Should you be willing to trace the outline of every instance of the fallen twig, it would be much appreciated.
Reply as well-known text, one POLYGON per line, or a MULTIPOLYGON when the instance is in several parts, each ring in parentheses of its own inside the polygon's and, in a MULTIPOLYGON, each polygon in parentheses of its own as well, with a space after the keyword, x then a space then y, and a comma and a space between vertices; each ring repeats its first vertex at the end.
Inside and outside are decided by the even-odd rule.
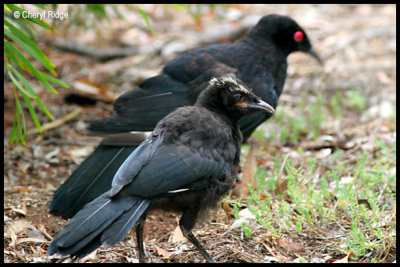
POLYGON ((74 42, 61 39, 56 39, 54 40, 48 40, 48 44, 49 43, 62 50, 73 53, 90 57, 91 58, 102 61, 106 61, 112 59, 138 54, 139 50, 137 47, 121 48, 90 48, 86 45, 81 43, 74 42))
MULTIPOLYGON (((42 133, 50 129, 52 129, 60 126, 64 124, 68 121, 74 118, 80 114, 82 110, 79 107, 77 108, 62 118, 58 119, 48 123, 44 124, 41 129, 42 130, 41 133, 42 133)), ((35 134, 40 133, 38 129, 36 128, 34 129, 28 130, 26 136, 35 134)))

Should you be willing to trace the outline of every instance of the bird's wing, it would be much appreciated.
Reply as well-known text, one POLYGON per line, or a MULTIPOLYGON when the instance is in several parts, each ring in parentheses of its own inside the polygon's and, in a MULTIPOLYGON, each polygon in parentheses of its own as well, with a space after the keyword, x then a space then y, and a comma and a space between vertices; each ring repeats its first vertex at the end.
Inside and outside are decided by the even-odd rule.
POLYGON ((152 197, 172 191, 182 189, 193 186, 193 183, 203 178, 206 180, 209 178, 218 179, 223 177, 226 171, 226 164, 223 162, 218 162, 213 158, 211 153, 207 156, 182 144, 162 144, 162 137, 158 137, 147 140, 133 152, 121 166, 114 178, 111 193, 111 197, 118 193, 141 197, 152 197))
POLYGON ((177 107, 194 104, 186 98, 187 86, 178 80, 175 80, 165 74, 160 74, 143 81, 138 88, 127 92, 119 97, 114 104, 114 113, 112 116, 94 121, 89 128, 91 132, 102 133, 117 133, 133 131, 152 131, 156 125, 158 121, 177 108, 177 107))
POLYGON ((228 67, 230 72, 234 71, 228 65, 220 61, 216 55, 216 54, 227 53, 228 49, 229 49, 227 45, 221 45, 200 49, 196 49, 183 54, 170 61, 163 69, 163 73, 167 74, 174 79, 185 83, 189 83, 193 81, 202 75, 210 70, 221 67, 228 67))
POLYGON ((115 174, 114 178, 113 178, 111 191, 109 193, 110 196, 114 196, 126 185, 132 182, 145 165, 149 163, 158 147, 162 144, 163 139, 163 135, 159 133, 156 129, 152 134, 133 151, 126 159, 115 174))
MULTIPOLYGON (((176 96, 183 96, 180 94, 186 92, 187 88, 185 84, 178 79, 174 79, 164 73, 150 78, 140 83, 139 87, 122 95, 115 101, 114 106, 116 113, 123 113, 127 116, 126 112, 142 112, 151 110, 150 107, 154 108, 155 100, 171 100, 180 100, 176 96)), ((164 102, 159 102, 156 109, 161 109, 168 108, 170 105, 164 102)))
POLYGON ((212 53, 226 53, 226 50, 222 49, 225 46, 215 46, 220 48, 218 49, 213 49, 207 48, 190 51, 178 57, 171 61, 163 68, 163 72, 173 78, 182 82, 186 83, 188 89, 187 92, 187 98, 194 104, 199 94, 207 87, 210 80, 214 77, 219 77, 230 74, 237 74, 238 70, 234 67, 219 61, 217 57, 212 53))
POLYGON ((222 54, 226 53, 227 45, 220 45, 201 49, 195 49, 182 54, 171 61, 164 67, 161 74, 145 80, 136 88, 120 96, 114 103, 114 114, 110 117, 99 119, 92 123, 89 129, 93 132, 98 133, 116 133, 132 131, 150 131, 154 128, 158 121, 177 108, 183 106, 194 104, 199 93, 207 87, 209 80, 213 77, 219 77, 225 74, 232 73, 237 73, 236 69, 218 60, 214 54, 222 54))

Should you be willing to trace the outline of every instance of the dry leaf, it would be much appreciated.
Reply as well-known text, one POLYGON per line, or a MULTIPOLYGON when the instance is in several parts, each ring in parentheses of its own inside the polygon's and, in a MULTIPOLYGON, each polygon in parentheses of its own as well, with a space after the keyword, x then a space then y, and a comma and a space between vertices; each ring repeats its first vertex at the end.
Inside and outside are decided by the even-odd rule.
POLYGON ((167 259, 173 258, 172 257, 173 255, 171 253, 164 249, 157 246, 156 245, 156 249, 157 253, 167 259))
POLYGON ((174 231, 169 241, 169 242, 173 243, 177 243, 186 241, 187 240, 185 236, 183 234, 179 226, 177 226, 174 231))
POLYGON ((279 241, 279 245, 283 248, 289 252, 301 252, 305 251, 305 250, 304 246, 299 243, 294 241, 294 240, 287 238, 281 238, 279 241))
POLYGON ((280 179, 279 181, 281 182, 277 182, 277 187, 274 191, 275 195, 277 193, 284 195, 286 194, 284 194, 287 189, 288 180, 286 179, 280 179))
POLYGON ((30 189, 27 187, 16 187, 12 189, 14 190, 12 191, 20 193, 25 192, 30 192, 30 189))
POLYGON ((348 261, 349 257, 353 256, 353 253, 351 252, 343 258, 338 260, 330 260, 331 262, 336 263, 348 263, 348 261))
POLYGON ((105 98, 109 101, 113 101, 117 98, 116 97, 112 92, 103 86, 87 79, 82 77, 80 77, 75 80, 72 84, 74 88, 81 92, 85 94, 93 95, 97 97, 99 95, 105 98))
MULTIPOLYGON (((292 152, 288 152, 284 159, 282 163, 278 174, 276 178, 276 184, 279 186, 284 186, 285 181, 282 178, 282 176, 284 168, 285 165, 287 160, 292 152)), ((287 184, 286 187, 287 189, 287 184)), ((284 189, 283 187, 282 189, 284 189)))
POLYGON ((226 202, 220 202, 221 204, 222 209, 229 215, 232 215, 233 213, 233 211, 229 204, 226 202))
POLYGON ((254 173, 257 167, 257 163, 254 154, 254 150, 252 146, 250 146, 250 149, 248 153, 243 167, 242 180, 240 184, 239 185, 239 195, 243 195, 243 199, 247 199, 249 193, 248 184, 251 184, 255 188, 254 173))
POLYGON ((73 82, 72 81, 72 86, 77 90, 83 93, 95 95, 99 95, 100 93, 100 86, 83 78, 80 78, 73 82))
POLYGON ((26 216, 26 211, 22 209, 12 208, 11 208, 13 211, 24 216, 26 216))

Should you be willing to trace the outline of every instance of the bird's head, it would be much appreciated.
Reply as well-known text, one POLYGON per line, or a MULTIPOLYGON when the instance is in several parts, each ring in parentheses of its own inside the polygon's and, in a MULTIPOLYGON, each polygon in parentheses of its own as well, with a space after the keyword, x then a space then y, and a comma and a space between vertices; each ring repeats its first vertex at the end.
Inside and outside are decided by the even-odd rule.
POLYGON ((270 105, 262 100, 257 96, 240 80, 233 75, 226 75, 219 78, 212 78, 209 83, 209 85, 200 95, 196 104, 205 107, 214 111, 223 113, 234 119, 238 120, 245 115, 258 110, 262 110, 269 113, 274 113, 274 108, 270 105))
POLYGON ((249 35, 254 40, 262 43, 264 39, 265 40, 271 40, 283 51, 288 55, 292 52, 299 51, 305 52, 311 54, 319 63, 323 63, 322 62, 318 54, 314 50, 310 41, 306 33, 291 17, 274 14, 273 14, 262 17, 256 25, 250 30, 249 35))

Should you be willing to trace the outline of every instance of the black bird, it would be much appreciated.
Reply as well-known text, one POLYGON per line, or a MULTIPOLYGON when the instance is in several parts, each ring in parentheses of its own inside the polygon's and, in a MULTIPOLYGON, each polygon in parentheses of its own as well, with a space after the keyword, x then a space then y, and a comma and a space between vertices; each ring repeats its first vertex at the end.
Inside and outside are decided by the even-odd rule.
MULTIPOLYGON (((212 77, 219 77, 225 74, 234 74, 251 88, 264 101, 276 107, 285 82, 287 67, 287 57, 291 52, 300 51, 309 53, 319 61, 319 57, 314 51, 305 31, 291 17, 276 15, 269 15, 262 18, 246 35, 241 41, 231 44, 220 44, 188 51, 178 56, 167 64, 163 69, 161 74, 150 78, 142 82, 139 87, 124 94, 117 99, 114 104, 115 113, 110 117, 97 120, 91 125, 90 130, 94 132, 106 134, 136 131, 152 131, 159 120, 178 107, 194 104, 198 96, 212 77)), ((90 156, 82 163, 56 192, 50 205, 50 211, 69 219, 87 203, 106 191, 110 189, 111 180, 118 168, 126 158, 139 144, 136 135, 122 134, 105 138, 90 156)), ((271 114, 260 111, 246 116, 240 120, 239 124, 245 140, 249 137, 256 127, 269 118, 271 114)))
POLYGON ((183 234, 201 253, 208 262, 215 262, 201 245, 191 231, 195 224, 199 212, 214 206, 218 199, 232 188, 238 169, 242 136, 238 126, 238 120, 252 111, 258 110, 273 113, 274 109, 249 90, 245 84, 231 76, 224 77, 211 79, 208 86, 200 95, 194 106, 181 107, 171 113, 159 122, 149 137, 132 153, 126 159, 114 176, 111 189, 86 205, 82 210, 78 212, 53 240, 48 249, 48 254, 72 255, 74 257, 83 257, 98 247, 104 242, 113 245, 123 240, 133 226, 138 222, 136 230, 140 262, 146 261, 143 246, 143 226, 148 209, 171 209, 183 212, 179 224, 183 234))

